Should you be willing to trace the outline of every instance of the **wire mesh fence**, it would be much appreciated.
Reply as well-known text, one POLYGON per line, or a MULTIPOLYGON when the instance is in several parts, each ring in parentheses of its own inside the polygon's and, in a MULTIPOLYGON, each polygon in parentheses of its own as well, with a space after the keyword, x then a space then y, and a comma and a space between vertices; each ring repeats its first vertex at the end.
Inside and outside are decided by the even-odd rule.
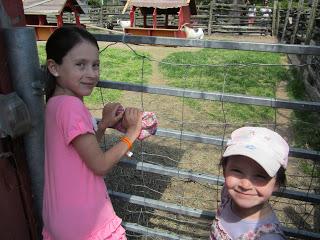
MULTIPOLYGON (((198 57, 209 54, 209 50, 162 47, 143 45, 142 47, 125 43, 122 38, 123 43, 111 44, 101 51, 101 55, 120 48, 130 53, 122 61, 111 60, 105 64, 117 64, 118 73, 109 71, 101 76, 119 82, 101 81, 96 95, 100 106, 92 106, 92 113, 98 118, 104 104, 109 101, 119 101, 125 106, 141 107, 144 111, 154 111, 157 115, 160 125, 157 135, 134 144, 133 157, 122 161, 106 178, 106 183, 111 194, 116 211, 124 220, 130 239, 208 239, 210 225, 220 201, 220 192, 223 181, 222 171, 218 166, 224 146, 232 131, 241 126, 247 125, 268 127, 282 134, 291 146, 289 164, 287 171, 287 188, 274 194, 270 201, 288 236, 307 239, 317 239, 319 235, 319 222, 318 218, 319 206, 319 152, 308 143, 302 144, 297 135, 304 131, 309 131, 313 139, 319 138, 319 126, 308 117, 319 112, 319 103, 293 100, 289 100, 285 89, 292 79, 298 77, 293 75, 293 69, 301 69, 307 65, 295 65, 284 62, 283 54, 276 62, 258 62, 248 51, 235 62, 221 63, 215 61, 228 52, 214 52, 215 59, 209 55, 204 60, 198 57), (123 79, 123 70, 127 65, 132 66, 129 74, 123 79), (296 118, 298 111, 303 112, 304 118, 296 118), (192 54, 191 59, 185 57, 188 50, 192 54), (275 75, 281 78, 275 79, 275 75)), ((120 139, 120 133, 111 130, 107 133, 103 146, 107 148, 120 139)), ((283 49, 288 46, 280 45, 272 48, 283 49)), ((254 44, 247 43, 249 47, 254 48, 254 44)), ((289 51, 301 51, 297 48, 289 51)))

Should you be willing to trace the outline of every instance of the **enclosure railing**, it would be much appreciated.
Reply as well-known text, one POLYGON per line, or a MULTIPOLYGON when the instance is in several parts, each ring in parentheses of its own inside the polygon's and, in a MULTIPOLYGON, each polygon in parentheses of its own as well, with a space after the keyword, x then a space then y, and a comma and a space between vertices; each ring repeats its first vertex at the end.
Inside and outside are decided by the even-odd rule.
MULTIPOLYGON (((275 109, 282 108, 318 112, 320 112, 320 102, 294 101, 263 97, 249 96, 245 95, 213 92, 208 92, 184 89, 125 83, 103 80, 98 83, 97 87, 155 94, 207 100, 228 102, 261 106, 267 106, 275 109)), ((121 35, 105 35, 95 34, 96 39, 100 41, 111 42, 118 42, 136 44, 146 44, 172 46, 211 48, 254 51, 271 52, 305 55, 320 55, 320 47, 314 46, 260 43, 242 42, 193 40, 153 37, 121 35)), ((183 179, 217 185, 222 185, 224 181, 222 177, 186 170, 169 167, 143 162, 124 159, 120 164, 127 167, 146 172, 181 178, 183 179)), ((187 216, 206 219, 213 219, 215 213, 156 200, 144 197, 127 194, 110 190, 110 195, 116 197, 134 204, 153 208, 187 216)), ((160 128, 157 132, 157 136, 173 138, 188 141, 224 146, 226 140, 220 136, 214 136, 189 132, 184 132, 173 130, 160 128)), ((133 232, 140 234, 168 239, 192 239, 192 238, 145 227, 135 223, 123 223, 127 230, 133 232)), ((320 201, 320 195, 313 193, 281 189, 273 195, 285 198, 300 200, 312 204, 319 205, 320 201)), ((290 156, 313 160, 318 165, 320 158, 320 153, 317 151, 295 148, 290 148, 290 156)), ((320 239, 320 233, 284 227, 287 236, 296 237, 304 239, 320 239)))

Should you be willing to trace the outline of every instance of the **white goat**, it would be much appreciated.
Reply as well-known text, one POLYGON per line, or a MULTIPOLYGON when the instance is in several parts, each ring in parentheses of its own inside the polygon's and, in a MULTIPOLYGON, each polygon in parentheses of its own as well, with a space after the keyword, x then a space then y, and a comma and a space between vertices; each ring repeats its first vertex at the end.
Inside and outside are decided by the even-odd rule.
POLYGON ((183 28, 186 33, 186 37, 190 39, 203 39, 204 37, 204 33, 202 28, 198 28, 197 30, 191 28, 185 25, 182 25, 183 28))
POLYGON ((126 21, 117 19, 117 24, 121 26, 123 30, 126 28, 130 27, 131 25, 130 21, 126 21))

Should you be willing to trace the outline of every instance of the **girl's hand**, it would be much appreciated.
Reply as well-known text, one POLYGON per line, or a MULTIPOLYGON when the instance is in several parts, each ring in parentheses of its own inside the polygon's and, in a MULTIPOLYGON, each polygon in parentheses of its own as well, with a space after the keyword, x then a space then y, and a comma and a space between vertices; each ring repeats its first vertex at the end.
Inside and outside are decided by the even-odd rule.
POLYGON ((105 129, 113 126, 122 119, 124 113, 122 111, 121 113, 117 112, 119 108, 123 108, 121 104, 119 103, 107 103, 103 109, 101 122, 100 120, 98 128, 105 130, 105 129))
POLYGON ((142 117, 142 113, 139 109, 135 108, 126 108, 125 111, 122 121, 122 125, 127 131, 126 135, 127 134, 130 137, 135 138, 131 140, 135 140, 139 135, 141 131, 142 117))

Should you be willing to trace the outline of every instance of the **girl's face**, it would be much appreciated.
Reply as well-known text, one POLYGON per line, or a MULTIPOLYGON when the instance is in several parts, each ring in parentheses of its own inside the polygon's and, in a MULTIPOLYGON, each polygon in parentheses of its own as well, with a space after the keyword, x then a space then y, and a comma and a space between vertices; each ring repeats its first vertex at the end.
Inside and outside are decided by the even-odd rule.
POLYGON ((48 67, 51 73, 56 77, 57 85, 55 91, 55 95, 66 95, 75 96, 83 100, 83 96, 89 96, 99 80, 99 53, 97 47, 91 43, 87 41, 83 41, 76 45, 64 56, 61 65, 57 64, 52 60, 48 59, 48 67))
POLYGON ((264 208, 266 203, 274 191, 277 190, 276 177, 270 177, 262 167, 250 158, 240 155, 235 156, 228 157, 228 159, 224 171, 225 182, 225 186, 229 194, 233 201, 233 210, 237 215, 242 216, 247 216, 246 213, 250 215, 258 213, 264 208))

